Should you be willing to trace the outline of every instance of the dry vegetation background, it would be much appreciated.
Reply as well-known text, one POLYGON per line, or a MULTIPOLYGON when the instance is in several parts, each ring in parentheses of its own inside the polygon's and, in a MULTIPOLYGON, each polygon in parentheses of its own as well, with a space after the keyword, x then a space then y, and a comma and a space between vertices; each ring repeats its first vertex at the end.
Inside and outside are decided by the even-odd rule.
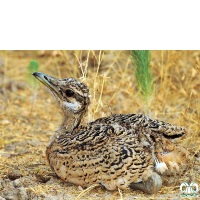
MULTIPOLYGON (((31 60, 37 60, 39 63, 39 71, 57 77, 65 78, 73 77, 85 82, 90 90, 92 96, 89 111, 83 121, 86 122, 105 116, 109 116, 111 112, 108 106, 109 105, 113 113, 121 114, 124 113, 140 113, 147 114, 146 110, 145 101, 142 101, 137 89, 133 68, 130 58, 121 51, 0 51, 0 199, 20 199, 75 199, 82 190, 80 187, 61 181, 51 170, 47 163, 45 156, 45 149, 50 137, 54 132, 61 121, 62 114, 59 107, 44 86, 40 83, 38 89, 34 92, 27 82, 27 68, 31 60), (33 100, 37 93, 36 101, 33 100)), ((142 192, 133 190, 123 191, 123 199, 161 199, 163 198, 180 199, 180 183, 186 181, 190 182, 193 181, 197 182, 200 188, 200 162, 199 157, 200 135, 199 131, 200 99, 200 51, 151 51, 152 55, 152 59, 151 66, 155 80, 155 93, 151 100, 149 116, 181 126, 187 127, 190 131, 180 142, 182 146, 186 147, 191 153, 191 163, 189 163, 187 172, 181 177, 176 177, 178 180, 168 184, 168 180, 165 180, 162 188, 157 195, 147 195, 142 192)), ((120 194, 116 191, 107 191, 99 186, 83 197, 85 199, 121 199, 120 194)))

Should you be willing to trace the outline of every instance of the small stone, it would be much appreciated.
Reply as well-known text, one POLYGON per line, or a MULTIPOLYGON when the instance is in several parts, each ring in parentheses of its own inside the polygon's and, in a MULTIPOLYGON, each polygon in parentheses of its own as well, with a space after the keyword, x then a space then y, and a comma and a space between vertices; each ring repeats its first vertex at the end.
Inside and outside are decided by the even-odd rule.
POLYGON ((19 200, 18 195, 18 190, 16 189, 9 189, 11 190, 6 190, 3 194, 3 198, 4 196, 6 200, 19 200))
POLYGON ((64 198, 60 196, 61 195, 55 196, 49 194, 44 196, 46 197, 42 200, 59 200, 64 198))
POLYGON ((36 175, 37 178, 43 183, 44 183, 48 182, 51 178, 51 176, 41 175, 36 175))
POLYGON ((21 176, 22 178, 22 176, 19 170, 11 169, 13 170, 10 170, 8 174, 8 178, 11 180, 19 179, 21 176))
POLYGON ((53 176, 47 183, 46 181, 46 184, 51 185, 52 185, 56 182, 57 178, 56 180, 53 176))
POLYGON ((36 196, 31 200, 41 200, 42 198, 40 196, 36 196))
POLYGON ((12 156, 8 153, 1 152, 0 155, 10 158, 8 157, 12 156))
POLYGON ((17 179, 13 181, 14 188, 15 187, 20 187, 21 185, 21 180, 19 179, 17 179))
POLYGON ((19 196, 20 200, 27 200, 28 198, 27 192, 25 188, 24 187, 20 187, 19 190, 19 196))
POLYGON ((147 193, 151 194, 155 193, 154 192, 154 188, 155 190, 155 192, 158 192, 162 186, 162 180, 161 178, 157 173, 153 172, 151 177, 148 178, 147 181, 143 182, 142 181, 137 183, 131 183, 130 186, 132 189, 137 189, 147 193), (155 184, 155 188, 154 187, 154 183, 155 184))
POLYGON ((78 186, 77 191, 83 191, 83 188, 80 186, 78 186))

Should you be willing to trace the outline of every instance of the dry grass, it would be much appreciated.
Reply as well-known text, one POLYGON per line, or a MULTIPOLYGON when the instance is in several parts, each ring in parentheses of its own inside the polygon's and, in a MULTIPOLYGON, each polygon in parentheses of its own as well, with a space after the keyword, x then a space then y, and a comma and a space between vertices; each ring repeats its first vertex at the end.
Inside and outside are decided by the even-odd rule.
MULTIPOLYGON (((34 59, 38 61, 40 65, 40 71, 58 77, 74 77, 86 83, 90 90, 92 96, 89 111, 83 121, 86 122, 115 113, 146 113, 145 102, 141 101, 136 86, 136 82, 131 61, 122 51, 0 51, 0 151, 0 177, 8 179, 10 171, 17 168, 23 176, 31 175, 35 177, 39 177, 47 175, 51 178, 51 170, 46 162, 45 153, 45 149, 50 137, 54 132, 61 121, 61 113, 59 107, 46 89, 42 85, 38 90, 37 100, 34 104, 32 112, 30 114, 32 90, 26 82, 25 76, 29 62, 34 59)), ((190 130, 189 134, 180 141, 181 145, 187 148, 191 153, 191 162, 188 171, 189 176, 200 185, 200 178, 196 170, 200 165, 199 161, 195 161, 196 157, 199 157, 200 141, 199 127, 200 97, 200 64, 199 60, 200 56, 200 51, 152 51, 152 57, 151 68, 153 68, 153 75, 156 79, 156 83, 155 94, 151 100, 149 108, 150 112, 150 116, 162 120, 181 126, 185 126, 190 130)), ((73 199, 77 197, 80 192, 77 187, 72 185, 66 186, 66 184, 59 180, 51 186, 41 182, 40 178, 36 178, 30 184, 29 191, 35 194, 51 194, 55 195, 63 191, 73 199)), ((118 199, 122 198, 122 194, 106 191, 100 187, 93 190, 89 196, 84 198, 97 199, 118 199)), ((174 198, 173 194, 178 192, 180 185, 178 181, 177 184, 171 187, 163 186, 161 191, 155 196, 160 199, 163 194, 167 194, 169 198, 174 198)), ((155 197, 136 191, 129 190, 123 193, 123 199, 128 199, 132 197, 149 198, 155 197)), ((180 181, 185 180, 185 175, 178 180, 180 181)))

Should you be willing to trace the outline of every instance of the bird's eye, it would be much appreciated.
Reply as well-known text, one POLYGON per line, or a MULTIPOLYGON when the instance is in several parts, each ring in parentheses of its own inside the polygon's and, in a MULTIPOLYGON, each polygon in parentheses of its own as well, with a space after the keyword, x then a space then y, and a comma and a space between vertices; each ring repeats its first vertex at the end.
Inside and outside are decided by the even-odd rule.
POLYGON ((69 97, 72 97, 74 94, 75 93, 71 90, 66 90, 65 94, 69 97))

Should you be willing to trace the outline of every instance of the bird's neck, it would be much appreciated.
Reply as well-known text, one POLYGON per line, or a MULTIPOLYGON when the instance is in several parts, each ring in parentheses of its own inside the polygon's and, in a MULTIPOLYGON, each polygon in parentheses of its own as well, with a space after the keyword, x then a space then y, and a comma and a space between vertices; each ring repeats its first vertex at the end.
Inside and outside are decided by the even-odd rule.
POLYGON ((79 110, 80 111, 75 113, 67 109, 62 109, 63 113, 63 119, 61 124, 58 130, 57 131, 60 135, 73 134, 74 129, 78 128, 79 124, 80 124, 83 117, 87 111, 88 106, 84 106, 83 108, 79 110))
POLYGON ((61 109, 63 112, 63 118, 62 122, 57 131, 55 131, 54 135, 50 137, 50 141, 48 145, 49 147, 56 139, 57 138, 61 137, 59 136, 65 137, 73 134, 74 129, 78 128, 79 124, 80 124, 83 117, 87 111, 87 108, 89 107, 85 107, 85 108, 81 110, 81 111, 77 113, 73 113, 68 110, 61 109))
POLYGON ((62 137, 68 136, 73 134, 73 130, 78 127, 81 122, 82 116, 84 115, 80 114, 76 114, 68 113, 69 114, 64 114, 62 122, 58 129, 58 130, 55 131, 54 135, 50 137, 50 141, 48 145, 49 146, 58 138, 61 136, 62 137))
POLYGON ((71 110, 63 110, 62 108, 63 114, 63 119, 61 125, 60 125, 58 130, 55 132, 58 132, 59 135, 73 134, 73 130, 78 127, 81 122, 82 118, 84 114, 84 112, 79 112, 75 113, 70 111, 71 110))
POLYGON ((61 133, 62 135, 68 133, 66 134, 70 134, 72 133, 74 129, 78 127, 81 121, 82 117, 82 115, 81 114, 67 113, 68 114, 64 114, 62 122, 59 128, 61 131, 61 133))

